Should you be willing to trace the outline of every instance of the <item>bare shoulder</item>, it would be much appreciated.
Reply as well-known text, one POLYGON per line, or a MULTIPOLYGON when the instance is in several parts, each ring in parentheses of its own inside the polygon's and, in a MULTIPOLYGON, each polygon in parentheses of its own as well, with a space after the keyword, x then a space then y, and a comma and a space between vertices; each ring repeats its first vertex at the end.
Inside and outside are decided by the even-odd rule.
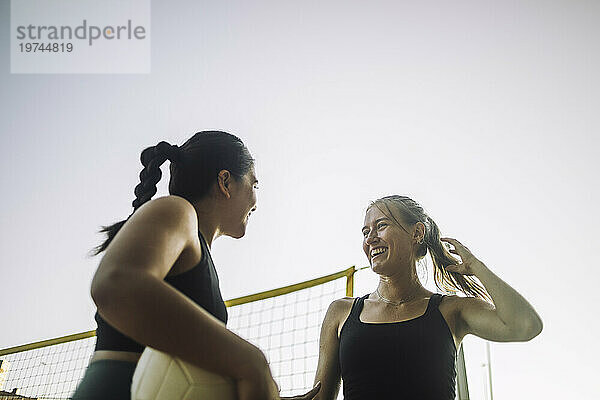
POLYGON ((481 310, 490 310, 495 309, 493 305, 481 299, 472 297, 464 297, 452 295, 445 296, 440 304, 439 309, 446 321, 454 337, 457 348, 468 331, 467 325, 465 321, 465 317, 481 310))
POLYGON ((338 338, 342 327, 349 315, 353 304, 355 299, 351 297, 344 297, 333 301, 330 305, 326 315, 324 323, 326 323, 335 328, 338 338))
POLYGON ((355 298, 351 297, 342 297, 344 298, 337 299, 332 302, 329 307, 329 309, 332 313, 336 315, 339 314, 343 314, 347 311, 349 313, 355 298))
POLYGON ((440 307, 443 305, 447 307, 453 307, 451 308, 457 307, 460 301, 461 297, 456 295, 444 295, 440 303, 440 307))
POLYGON ((141 206, 132 217, 137 219, 140 222, 146 222, 161 225, 159 226, 185 225, 189 225, 190 228, 197 227, 197 215, 195 210, 191 203, 182 197, 174 195, 167 195, 151 200, 141 206))
POLYGON ((441 312, 445 312, 449 314, 456 315, 461 312, 462 309, 469 304, 473 300, 478 300, 471 297, 463 297, 455 295, 444 295, 439 307, 441 312))
POLYGON ((143 269, 163 278, 178 260, 182 254, 193 256, 190 250, 197 239, 197 227, 198 223, 195 209, 188 201, 178 196, 170 195, 151 200, 140 207, 129 219, 118 232, 107 248, 106 252, 100 264, 100 268, 104 271, 123 271, 122 265, 128 265, 130 269, 143 269))
POLYGON ((173 195, 169 195, 150 200, 144 204, 131 216, 127 222, 119 232, 121 236, 135 237, 140 238, 149 233, 156 235, 162 234, 193 237, 197 234, 198 226, 197 214, 193 206, 185 199, 181 197, 173 195), (134 235, 127 235, 131 233, 134 235))
POLYGON ((454 295, 446 295, 440 305, 440 308, 444 307, 449 310, 451 310, 456 313, 460 313, 466 310, 474 308, 492 309, 495 307, 488 302, 482 299, 474 297, 462 297, 454 295))
POLYGON ((445 295, 442 299, 439 305, 439 310, 452 334, 456 348, 458 348, 464 336, 463 330, 458 317, 460 315, 461 297, 454 295, 445 295))

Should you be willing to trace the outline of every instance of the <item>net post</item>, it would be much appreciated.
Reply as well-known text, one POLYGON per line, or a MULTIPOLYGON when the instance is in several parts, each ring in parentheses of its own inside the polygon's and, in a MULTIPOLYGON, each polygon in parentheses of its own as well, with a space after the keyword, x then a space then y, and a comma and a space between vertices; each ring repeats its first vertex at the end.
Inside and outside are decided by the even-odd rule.
POLYGON ((470 400, 469 393, 467 377, 464 354, 464 344, 460 344, 457 360, 457 400, 470 400))
POLYGON ((346 285, 346 296, 349 297, 353 297, 354 281, 354 275, 356 271, 355 266, 351 266, 346 272, 347 272, 346 278, 347 276, 346 285))

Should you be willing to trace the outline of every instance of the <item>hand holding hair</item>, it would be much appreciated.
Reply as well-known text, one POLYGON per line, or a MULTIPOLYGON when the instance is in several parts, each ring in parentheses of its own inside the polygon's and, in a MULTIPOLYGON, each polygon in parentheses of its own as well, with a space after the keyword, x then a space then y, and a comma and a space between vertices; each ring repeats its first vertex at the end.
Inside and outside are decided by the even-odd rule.
POLYGON ((476 275, 477 269, 484 265, 483 263, 474 256, 470 250, 456 239, 447 237, 439 239, 442 241, 448 243, 454 246, 454 249, 448 248, 449 252, 460 257, 460 261, 455 264, 449 265, 445 268, 447 271, 469 276, 476 275))

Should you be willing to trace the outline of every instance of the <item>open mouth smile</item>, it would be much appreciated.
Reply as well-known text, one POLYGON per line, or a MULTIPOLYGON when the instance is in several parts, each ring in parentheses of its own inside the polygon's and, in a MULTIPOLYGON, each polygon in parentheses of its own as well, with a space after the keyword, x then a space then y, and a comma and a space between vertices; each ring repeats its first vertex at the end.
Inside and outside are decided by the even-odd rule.
POLYGON ((377 257, 388 252, 386 247, 379 247, 377 248, 372 249, 370 253, 371 259, 372 260, 377 257))

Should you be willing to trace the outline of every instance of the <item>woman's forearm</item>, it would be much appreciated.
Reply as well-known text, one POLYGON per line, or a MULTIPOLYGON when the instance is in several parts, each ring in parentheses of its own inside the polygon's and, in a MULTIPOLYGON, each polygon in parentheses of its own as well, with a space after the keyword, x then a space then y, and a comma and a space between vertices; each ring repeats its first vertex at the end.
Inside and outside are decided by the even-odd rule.
POLYGON ((541 332, 543 325, 541 318, 527 300, 514 289, 491 271, 487 266, 480 262, 472 266, 474 274, 482 283, 492 298, 498 317, 510 328, 521 332, 525 332, 534 336, 541 332))
POLYGON ((214 373, 239 379, 263 373, 263 369, 268 369, 266 359, 260 350, 248 342, 226 329, 225 325, 184 295, 163 281, 149 275, 142 276, 120 273, 110 278, 110 287, 97 289, 93 295, 101 316, 120 331, 138 342, 175 356, 214 373))

